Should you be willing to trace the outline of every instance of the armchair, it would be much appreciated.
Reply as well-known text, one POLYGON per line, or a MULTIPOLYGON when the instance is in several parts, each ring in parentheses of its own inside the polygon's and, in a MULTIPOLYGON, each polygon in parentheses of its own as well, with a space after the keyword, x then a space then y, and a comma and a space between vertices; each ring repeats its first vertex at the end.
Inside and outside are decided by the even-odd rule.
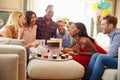
POLYGON ((26 52, 24 47, 19 45, 0 45, 0 80, 26 80, 26 52))

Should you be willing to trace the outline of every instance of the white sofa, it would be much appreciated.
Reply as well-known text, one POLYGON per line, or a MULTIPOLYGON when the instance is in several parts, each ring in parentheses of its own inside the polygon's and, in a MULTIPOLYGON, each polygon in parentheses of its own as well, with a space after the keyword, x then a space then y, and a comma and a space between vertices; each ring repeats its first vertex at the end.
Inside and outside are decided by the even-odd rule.
POLYGON ((20 46, 21 43, 22 42, 14 39, 0 38, 0 80, 26 80, 26 51, 24 47, 22 46, 20 46), (18 44, 19 44, 19 45, 15 45, 18 44))
MULTIPOLYGON (((120 80, 120 72, 119 74, 120 70, 120 47, 118 53, 119 54, 118 59, 118 69, 106 69, 103 74, 102 79, 103 80, 120 80)), ((110 40, 108 36, 101 33, 98 33, 97 37, 95 39, 98 44, 107 51, 109 50, 109 46, 110 44, 109 41, 110 43, 109 39, 110 40)))
POLYGON ((102 75, 102 80, 120 80, 120 47, 118 50, 118 55, 119 53, 118 58, 118 69, 106 69, 104 72, 103 77, 102 75))

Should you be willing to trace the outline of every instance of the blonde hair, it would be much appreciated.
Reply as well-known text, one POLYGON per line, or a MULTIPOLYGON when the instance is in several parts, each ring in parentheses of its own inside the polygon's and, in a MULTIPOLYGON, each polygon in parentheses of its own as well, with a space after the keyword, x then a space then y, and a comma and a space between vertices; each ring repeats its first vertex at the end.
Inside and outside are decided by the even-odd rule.
POLYGON ((16 32, 12 35, 17 35, 18 33, 18 31, 20 27, 18 22, 20 17, 24 14, 23 13, 18 11, 15 11, 11 13, 5 26, 3 27, 6 27, 10 25, 11 25, 10 28, 14 29, 14 32, 16 32))
POLYGON ((19 28, 20 27, 18 23, 19 18, 23 15, 23 13, 18 11, 13 11, 15 12, 11 13, 9 17, 6 25, 12 25, 16 28, 19 28))

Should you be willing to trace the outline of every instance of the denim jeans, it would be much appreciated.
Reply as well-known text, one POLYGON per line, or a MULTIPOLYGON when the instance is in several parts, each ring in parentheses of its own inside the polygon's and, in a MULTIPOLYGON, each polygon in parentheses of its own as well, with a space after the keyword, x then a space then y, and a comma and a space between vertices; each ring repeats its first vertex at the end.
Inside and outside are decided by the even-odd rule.
POLYGON ((116 69, 117 69, 118 62, 118 58, 114 58, 110 56, 104 55, 106 54, 94 53, 92 56, 88 65, 88 68, 84 77, 83 80, 99 80, 101 77, 104 71, 106 65, 107 68, 116 69))
POLYGON ((26 52, 27 56, 26 54, 27 59, 26 57, 27 61, 26 59, 27 65, 29 61, 29 56, 30 52, 29 54, 29 49, 26 49, 26 52))

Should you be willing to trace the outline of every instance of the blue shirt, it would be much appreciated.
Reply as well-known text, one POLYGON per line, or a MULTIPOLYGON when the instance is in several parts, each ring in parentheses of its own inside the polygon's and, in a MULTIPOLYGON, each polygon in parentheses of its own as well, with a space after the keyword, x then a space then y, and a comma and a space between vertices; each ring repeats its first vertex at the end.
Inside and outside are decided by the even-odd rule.
POLYGON ((107 54, 109 56, 113 57, 117 57, 118 55, 118 49, 120 46, 120 29, 116 29, 109 34, 108 35, 110 38, 110 48, 107 54))
POLYGON ((56 34, 56 38, 60 38, 63 39, 62 43, 62 47, 65 47, 63 48, 71 46, 70 45, 70 37, 68 37, 68 31, 65 27, 65 34, 63 35, 60 34, 58 29, 57 28, 56 34))

